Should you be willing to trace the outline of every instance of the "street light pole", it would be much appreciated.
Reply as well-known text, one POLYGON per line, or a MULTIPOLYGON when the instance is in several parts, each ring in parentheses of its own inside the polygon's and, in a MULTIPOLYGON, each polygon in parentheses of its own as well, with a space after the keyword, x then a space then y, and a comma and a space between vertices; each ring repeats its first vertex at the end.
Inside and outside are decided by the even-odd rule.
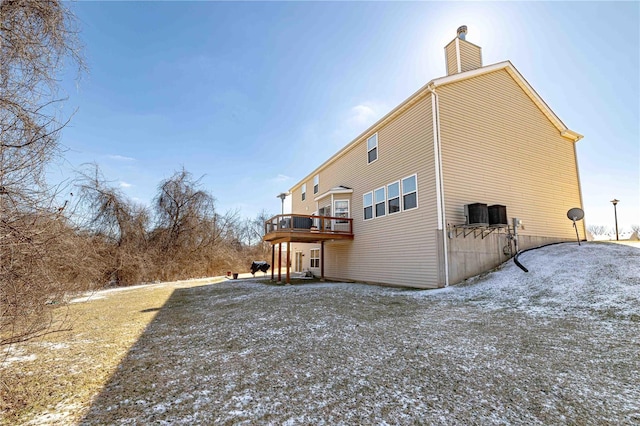
POLYGON ((617 205, 620 200, 614 199, 610 201, 613 204, 614 208, 615 227, 616 235, 616 239, 618 242, 619 238, 618 228, 617 215, 617 209, 616 207, 617 205))
POLYGON ((286 193, 281 193, 276 197, 281 199, 282 208, 281 209, 281 215, 285 214, 284 213, 284 201, 286 198, 288 194, 286 193))

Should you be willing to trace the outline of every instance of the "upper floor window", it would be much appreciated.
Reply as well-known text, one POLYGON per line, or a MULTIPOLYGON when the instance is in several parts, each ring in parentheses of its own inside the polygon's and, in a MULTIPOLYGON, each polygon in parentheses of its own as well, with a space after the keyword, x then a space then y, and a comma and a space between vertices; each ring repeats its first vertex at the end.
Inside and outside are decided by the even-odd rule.
POLYGON ((412 209, 417 207, 417 179, 415 174, 406 178, 402 179, 403 210, 407 210, 412 209))
POLYGON ((374 190, 375 208, 375 216, 380 217, 385 215, 385 201, 386 203, 385 194, 385 187, 374 190))
POLYGON ((306 183, 302 185, 302 195, 301 197, 302 201, 305 201, 306 197, 306 183))
POLYGON ((388 213, 392 214, 400 211, 400 181, 387 185, 388 213))
POLYGON ((374 193, 370 192, 363 195, 364 218, 364 220, 371 219, 373 216, 373 194, 374 193))
POLYGON ((371 163, 378 159, 378 155, 377 151, 378 147, 378 142, 377 133, 368 138, 367 143, 368 163, 371 163))
POLYGON ((317 194, 319 190, 319 175, 316 175, 314 178, 314 185, 313 190, 314 194, 317 194))

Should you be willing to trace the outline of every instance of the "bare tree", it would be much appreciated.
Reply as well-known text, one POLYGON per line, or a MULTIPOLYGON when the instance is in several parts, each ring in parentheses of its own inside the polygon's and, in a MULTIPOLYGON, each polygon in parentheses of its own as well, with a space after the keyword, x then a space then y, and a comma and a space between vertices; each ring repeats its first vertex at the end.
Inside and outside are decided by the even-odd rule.
POLYGON ((261 210, 254 218, 245 218, 242 222, 240 228, 241 230, 242 240, 248 247, 256 259, 262 259, 268 254, 270 245, 262 240, 265 230, 264 225, 265 221, 274 216, 265 210, 261 210))
POLYGON ((77 65, 80 71, 83 67, 73 16, 61 1, 24 0, 20 1, 0 1, 0 345, 30 338, 49 331, 52 319, 48 303, 60 302, 64 293, 72 288, 60 280, 59 267, 73 254, 64 251, 75 238, 63 215, 67 204, 55 201, 55 190, 47 186, 44 178, 47 164, 59 151, 59 133, 67 122, 56 109, 58 102, 58 76, 64 62, 77 65))
POLYGON ((202 220, 215 219, 215 199, 207 192, 199 189, 200 180, 194 180, 191 174, 184 169, 182 169, 169 178, 161 182, 159 186, 159 192, 155 200, 155 206, 158 218, 158 227, 165 231, 163 248, 166 250, 180 246, 194 243, 201 244, 207 241, 199 239, 193 240, 194 234, 202 220))
POLYGON ((98 166, 94 164, 87 167, 85 171, 81 172, 77 185, 80 191, 82 207, 86 215, 86 219, 82 226, 91 232, 92 236, 102 242, 102 260, 99 266, 103 281, 118 285, 135 283, 146 278, 145 270, 147 249, 147 232, 150 222, 150 214, 148 209, 131 201, 120 191, 110 185, 101 173, 98 166))
POLYGON ((609 235, 611 232, 611 228, 606 226, 600 225, 589 225, 587 229, 593 236, 602 236, 609 235))
POLYGON ((203 254, 211 249, 223 233, 221 219, 216 213, 214 196, 200 188, 200 179, 194 179, 192 175, 183 168, 175 173, 169 178, 161 182, 154 202, 155 206, 157 225, 153 234, 153 243, 159 250, 159 264, 164 264, 162 278, 174 278, 178 276, 192 275, 194 269, 202 269, 203 264, 206 260, 203 254))

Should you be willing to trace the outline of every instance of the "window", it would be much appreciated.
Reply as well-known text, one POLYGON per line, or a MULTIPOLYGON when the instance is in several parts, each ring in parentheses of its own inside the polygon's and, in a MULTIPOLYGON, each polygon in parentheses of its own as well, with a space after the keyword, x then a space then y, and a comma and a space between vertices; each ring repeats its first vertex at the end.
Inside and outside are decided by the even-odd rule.
POLYGON ((319 268, 320 266, 320 249, 311 249, 310 252, 310 268, 319 268))
POLYGON ((368 163, 371 163, 377 160, 377 150, 378 146, 377 133, 373 135, 367 140, 367 143, 368 163))
POLYGON ((392 214, 400 211, 400 182, 395 182, 387 186, 388 208, 388 214, 392 214))
MULTIPOLYGON (((335 217, 342 218, 348 218, 349 216, 349 201, 347 200, 335 200, 334 205, 335 217)), ((337 220, 336 223, 348 223, 348 221, 344 220, 337 220)))
POLYGON ((313 190, 314 194, 317 194, 319 189, 319 175, 316 175, 314 178, 314 186, 313 190))
MULTIPOLYGON (((323 207, 319 208, 319 216, 326 217, 331 217, 331 208, 330 204, 323 207)), ((324 229, 331 229, 332 222, 330 219, 326 219, 322 222, 324 225, 324 229)))
POLYGON ((416 175, 413 175, 406 178, 402 179, 403 208, 403 210, 407 210, 412 209, 417 207, 417 182, 416 175))
POLYGON ((302 201, 305 201, 306 197, 306 183, 302 185, 302 198, 301 196, 302 201))
POLYGON ((372 219, 373 215, 373 194, 374 193, 370 192, 365 194, 364 194, 363 198, 364 214, 364 220, 372 219))
POLYGON ((375 216, 380 217, 385 215, 385 201, 386 203, 385 194, 385 187, 374 190, 375 208, 375 216))

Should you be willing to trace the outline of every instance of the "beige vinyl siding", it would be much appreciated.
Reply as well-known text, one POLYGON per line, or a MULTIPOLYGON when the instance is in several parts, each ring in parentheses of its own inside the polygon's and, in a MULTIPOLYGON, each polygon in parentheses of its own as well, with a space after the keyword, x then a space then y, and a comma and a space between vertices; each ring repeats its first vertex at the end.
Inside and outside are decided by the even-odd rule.
MULTIPOLYGON (((525 235, 575 239, 575 232, 566 216, 568 209, 581 206, 580 190, 573 142, 561 136, 558 130, 504 69, 491 73, 439 87, 444 188, 446 221, 450 224, 464 224, 464 204, 477 202, 506 205, 509 219, 517 217, 524 221, 525 229, 518 232, 525 235)), ((581 224, 581 236, 585 229, 581 224)))
MULTIPOLYGON (((314 199, 317 194, 314 197, 313 190, 313 178, 306 181, 300 182, 301 184, 292 191, 292 213, 306 214, 312 215, 316 210, 316 203, 314 199), (306 194, 305 201, 301 201, 302 189, 302 184, 306 183, 306 194)), ((321 181, 320 183, 320 187, 326 187, 321 181)))
POLYGON ((445 48, 445 52, 447 71, 447 75, 450 75, 458 73, 458 67, 456 47, 455 38, 445 48))
MULTIPOLYGON (((339 159, 321 170, 321 181, 326 189, 341 185, 354 189, 352 194, 334 195, 334 199, 350 199, 350 214, 353 219, 354 241, 325 242, 325 276, 336 279, 421 287, 437 287, 439 280, 435 229, 437 228, 431 99, 429 94, 378 130, 378 161, 367 164, 366 137, 339 159), (363 194, 416 173, 418 186, 418 208, 396 214, 363 221, 363 194)), ((303 203, 294 195, 294 213, 303 212, 307 203, 303 203)), ((305 253, 315 245, 308 244, 305 253)))
POLYGON ((459 40, 461 71, 462 72, 473 70, 482 67, 481 48, 475 45, 464 40, 459 40))
POLYGON ((378 131, 379 157, 375 163, 366 164, 366 144, 356 148, 344 158, 332 165, 325 173, 336 179, 335 184, 342 184, 354 188, 351 205, 355 237, 353 242, 327 243, 327 266, 325 272, 328 277, 343 277, 358 281, 427 287, 436 287, 438 283, 438 263, 435 234, 437 223, 435 203, 435 175, 433 171, 433 134, 430 96, 425 98, 378 131), (415 173, 418 175, 418 209, 407 211, 363 221, 363 194, 415 173))

